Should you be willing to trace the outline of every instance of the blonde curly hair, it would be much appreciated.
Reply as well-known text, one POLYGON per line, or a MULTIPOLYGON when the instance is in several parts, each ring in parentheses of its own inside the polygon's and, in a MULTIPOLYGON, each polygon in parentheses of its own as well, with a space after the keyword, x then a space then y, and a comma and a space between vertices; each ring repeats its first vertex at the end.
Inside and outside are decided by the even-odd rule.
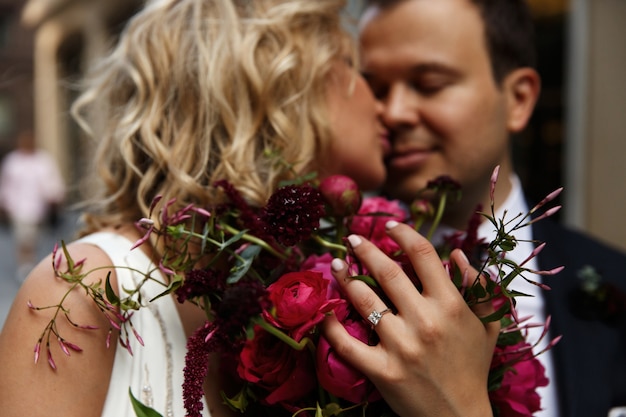
POLYGON ((114 226, 146 217, 154 196, 163 195, 163 202, 175 197, 179 207, 192 203, 209 207, 219 201, 219 195, 212 185, 216 180, 225 179, 231 182, 251 204, 263 205, 280 181, 309 170, 320 169, 331 140, 326 105, 328 75, 334 62, 345 55, 348 36, 342 29, 341 14, 345 0, 157 0, 149 2, 128 24, 117 45, 92 74, 87 88, 74 105, 72 112, 80 124, 98 141, 94 174, 99 184, 88 186, 93 191, 88 206, 83 234, 103 227, 114 226), (277 164, 276 153, 282 162, 277 164))

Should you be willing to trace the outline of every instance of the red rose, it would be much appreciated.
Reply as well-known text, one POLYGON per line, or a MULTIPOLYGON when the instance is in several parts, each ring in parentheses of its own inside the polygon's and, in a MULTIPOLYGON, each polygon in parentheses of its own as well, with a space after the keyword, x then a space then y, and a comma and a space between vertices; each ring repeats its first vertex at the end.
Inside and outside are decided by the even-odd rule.
MULTIPOLYGON (((321 386, 331 394, 356 404, 366 401, 373 402, 382 398, 380 394, 373 384, 360 372, 347 363, 337 355, 323 335, 319 340, 317 348, 317 365, 316 365, 318 380, 321 386)), ((346 319, 342 323, 350 335, 366 343, 367 343, 371 330, 370 326, 366 325, 363 320, 355 320, 346 319)), ((338 319, 340 319, 343 314, 338 311, 338 319)))
POLYGON ((290 403, 299 400, 308 394, 316 385, 311 355, 308 350, 297 351, 279 339, 256 326, 254 337, 246 342, 240 355, 240 359, 237 370, 240 377, 244 380, 254 384, 269 393, 263 400, 266 404, 290 403))
MULTIPOLYGON (((536 387, 546 386, 548 382, 543 365, 533 356, 529 349, 524 355, 524 359, 514 364, 511 368, 505 372, 502 382, 499 388, 489 393, 490 401, 500 412, 499 416, 508 417, 531 417, 537 411, 541 409, 541 398, 536 391, 536 387)), ((496 346, 492 363, 492 368, 501 366, 519 355, 519 350, 530 346, 525 342, 510 346, 496 346)))
POLYGON ((327 296, 328 299, 342 298, 339 287, 331 272, 331 263, 334 258, 332 254, 327 252, 321 255, 310 255, 302 264, 300 268, 303 271, 308 270, 322 273, 323 277, 329 281, 327 296))
POLYGON ((308 271, 286 273, 268 287, 269 297, 274 307, 274 315, 264 312, 264 318, 272 324, 280 328, 288 330, 292 338, 299 341, 312 329, 324 319, 326 313, 330 312, 337 306, 346 302, 338 298, 328 299, 329 280, 323 277, 322 272, 308 271))
POLYGON ((354 217, 350 227, 350 232, 362 235, 374 243, 380 249, 390 256, 400 248, 387 234, 385 228, 385 224, 390 220, 395 220, 400 222, 405 221, 407 217, 407 213, 401 206, 399 200, 388 200, 382 197, 369 197, 364 200, 358 214, 354 217), (376 213, 385 213, 388 215, 372 215, 376 213))

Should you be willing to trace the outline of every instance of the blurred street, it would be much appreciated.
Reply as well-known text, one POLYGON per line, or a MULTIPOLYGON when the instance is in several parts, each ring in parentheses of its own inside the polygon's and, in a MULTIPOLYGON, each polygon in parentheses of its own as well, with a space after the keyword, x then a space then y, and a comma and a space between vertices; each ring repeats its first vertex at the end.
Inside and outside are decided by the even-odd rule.
MULTIPOLYGON (((13 243, 10 229, 5 225, 0 225, 0 232, 0 328, 2 327, 11 305, 20 285, 17 275, 17 268, 15 262, 15 250, 13 243)), ((41 238, 38 245, 38 259, 42 259, 50 253, 54 246, 55 242, 62 240, 68 241, 73 240, 76 222, 78 217, 76 213, 70 212, 65 212, 62 216, 60 223, 55 229, 43 228, 41 238)))

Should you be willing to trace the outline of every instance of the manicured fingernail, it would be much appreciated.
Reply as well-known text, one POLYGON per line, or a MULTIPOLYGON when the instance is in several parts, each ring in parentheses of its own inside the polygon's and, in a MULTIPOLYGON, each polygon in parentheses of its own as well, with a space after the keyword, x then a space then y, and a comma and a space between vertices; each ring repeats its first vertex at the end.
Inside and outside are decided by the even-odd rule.
POLYGON ((362 243, 362 239, 359 237, 355 235, 351 235, 347 238, 352 248, 356 248, 357 247, 362 243))
POLYGON ((390 220, 385 224, 386 230, 390 230, 394 228, 399 225, 399 222, 398 222, 394 220, 390 220))
POLYGON ((338 272, 344 269, 344 261, 338 258, 334 258, 331 263, 331 268, 334 272, 338 272))

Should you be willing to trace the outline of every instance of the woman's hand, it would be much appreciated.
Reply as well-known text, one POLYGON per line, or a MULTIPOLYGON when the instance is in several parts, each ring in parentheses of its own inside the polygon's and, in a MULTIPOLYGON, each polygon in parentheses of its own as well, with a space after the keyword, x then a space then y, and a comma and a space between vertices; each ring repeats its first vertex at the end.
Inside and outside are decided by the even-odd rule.
MULTIPOLYGON (((407 417, 428 416, 492 416, 487 391, 487 379, 492 356, 500 327, 498 322, 483 324, 477 316, 486 316, 491 310, 490 303, 478 304, 473 310, 469 308, 450 278, 433 246, 409 226, 392 221, 387 224, 387 232, 400 246, 408 257, 423 286, 421 294, 400 266, 363 238, 353 235, 349 239, 355 254, 375 279, 397 310, 397 314, 385 313, 375 327, 381 341, 377 346, 369 346, 350 336, 333 315, 325 322, 325 335, 338 354, 368 377, 377 387, 387 402, 398 415, 407 417)), ((346 263, 337 259, 333 261, 333 274, 358 312, 366 319, 373 311, 381 312, 388 308, 370 287, 359 280, 349 278, 349 272, 346 263)), ((452 252, 451 259, 464 273, 477 274, 461 251, 452 252)))

